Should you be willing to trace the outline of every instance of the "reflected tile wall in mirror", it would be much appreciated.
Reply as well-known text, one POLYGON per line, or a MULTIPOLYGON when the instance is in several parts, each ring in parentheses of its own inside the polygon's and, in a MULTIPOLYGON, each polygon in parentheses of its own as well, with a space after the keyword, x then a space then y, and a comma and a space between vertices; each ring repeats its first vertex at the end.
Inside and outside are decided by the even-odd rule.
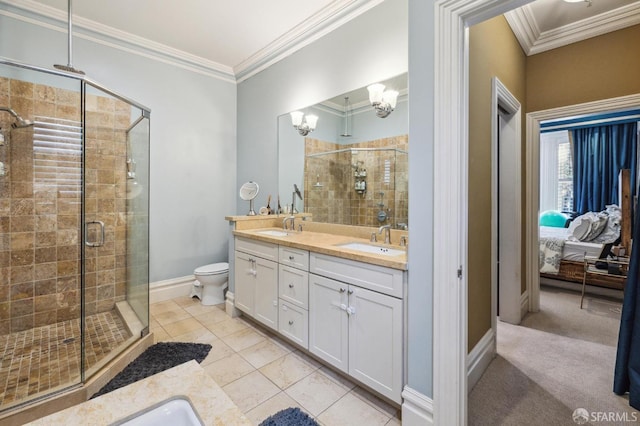
POLYGON ((305 137, 305 211, 311 213, 314 221, 322 222, 375 227, 389 224, 396 228, 408 223, 408 176, 407 172, 408 156, 408 135, 391 137, 345 145, 305 137), (356 191, 356 180, 366 179, 366 191, 356 191), (357 178, 356 171, 366 170, 366 178, 357 178), (381 211, 386 218, 381 220, 381 211))

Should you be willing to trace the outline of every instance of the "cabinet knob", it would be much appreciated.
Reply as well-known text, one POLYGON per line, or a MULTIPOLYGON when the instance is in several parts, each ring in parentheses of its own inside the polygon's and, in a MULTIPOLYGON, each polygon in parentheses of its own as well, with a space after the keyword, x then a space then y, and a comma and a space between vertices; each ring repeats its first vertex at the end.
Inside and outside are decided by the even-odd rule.
POLYGON ((293 282, 292 284, 291 282, 288 286, 290 287, 288 288, 293 288, 294 286, 293 282))
POLYGON ((290 320, 288 321, 289 325, 293 325, 294 321, 292 320, 290 320))
POLYGON ((294 260, 294 256, 290 255, 289 258, 290 261, 293 261, 294 260))
POLYGON ((341 288, 339 289, 340 293, 343 293, 347 290, 345 288, 341 288))
POLYGON ((348 293, 349 295, 353 294, 354 291, 350 289, 349 291, 348 289, 348 293))

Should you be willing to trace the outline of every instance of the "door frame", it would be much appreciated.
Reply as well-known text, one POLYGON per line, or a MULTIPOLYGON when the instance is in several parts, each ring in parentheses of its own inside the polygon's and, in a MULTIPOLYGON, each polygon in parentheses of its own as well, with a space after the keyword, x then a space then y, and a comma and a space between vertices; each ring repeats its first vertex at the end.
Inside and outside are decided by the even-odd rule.
POLYGON ((572 116, 601 113, 607 111, 640 108, 640 94, 625 96, 566 106, 527 113, 526 118, 526 147, 526 203, 527 207, 526 216, 526 234, 527 282, 529 286, 529 303, 530 311, 537 312, 540 306, 540 280, 538 264, 539 248, 538 218, 539 210, 539 162, 540 122, 572 116))
MULTIPOLYGON (((492 230, 492 253, 491 284, 492 303, 491 310, 492 314, 491 323, 495 337, 497 333, 498 298, 500 302, 500 306, 508 308, 502 311, 501 320, 514 324, 519 324, 522 316, 521 267, 521 245, 515 245, 514 258, 517 262, 516 279, 513 283, 502 283, 498 289, 498 229, 501 235, 505 230, 513 241, 521 241, 522 225, 521 162, 522 164, 521 151, 522 132, 521 125, 521 106, 518 100, 508 90, 498 77, 493 77, 492 82, 492 103, 491 107, 492 125, 492 194, 498 194, 498 171, 503 161, 508 161, 513 165, 512 172, 514 174, 506 177, 513 182, 515 200, 513 212, 517 226, 513 229, 498 221, 499 204, 496 195, 492 199, 492 212, 491 216, 492 230), (513 156, 509 158, 499 154, 500 131, 496 118, 500 114, 499 109, 503 109, 509 116, 509 121, 515 129, 515 138, 511 141, 514 145, 513 156)), ((495 349, 495 338, 493 344, 495 349)))
POLYGON ((438 184, 433 187, 433 223, 438 223, 433 228, 433 240, 438 241, 439 247, 433 254, 433 424, 465 425, 467 421, 467 349, 468 315, 467 307, 468 233, 468 105, 469 93, 468 62, 469 52, 468 27, 499 15, 530 2, 530 0, 437 0, 434 4, 434 91, 433 104, 434 176, 438 176, 438 184))

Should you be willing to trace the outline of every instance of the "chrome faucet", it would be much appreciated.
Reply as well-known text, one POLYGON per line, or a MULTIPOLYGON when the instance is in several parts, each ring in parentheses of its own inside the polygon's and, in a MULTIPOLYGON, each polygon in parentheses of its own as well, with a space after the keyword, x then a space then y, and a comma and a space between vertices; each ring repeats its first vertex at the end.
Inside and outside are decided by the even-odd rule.
POLYGON ((384 243, 387 244, 391 244, 391 236, 390 238, 391 230, 391 225, 383 225, 385 226, 381 226, 378 231, 378 234, 380 234, 384 231, 385 232, 384 243))
POLYGON ((291 223, 290 229, 293 231, 295 231, 295 216, 292 216, 294 215, 286 217, 283 221, 283 229, 285 230, 289 229, 287 227, 287 221, 290 221, 291 223))

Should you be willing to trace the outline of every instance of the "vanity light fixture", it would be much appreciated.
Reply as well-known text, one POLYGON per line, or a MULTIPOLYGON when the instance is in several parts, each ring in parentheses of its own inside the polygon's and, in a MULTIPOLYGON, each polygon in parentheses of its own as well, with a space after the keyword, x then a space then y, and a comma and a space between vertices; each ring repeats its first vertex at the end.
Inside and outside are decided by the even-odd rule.
POLYGON ((295 111, 290 113, 293 127, 298 131, 301 136, 305 136, 312 132, 316 127, 318 119, 318 116, 314 115, 307 115, 305 116, 303 112, 299 111, 295 111))
POLYGON ((381 118, 385 118, 395 109, 398 95, 398 91, 392 90, 385 90, 385 85, 378 83, 368 86, 367 88, 369 92, 369 101, 376 111, 376 115, 381 118))

